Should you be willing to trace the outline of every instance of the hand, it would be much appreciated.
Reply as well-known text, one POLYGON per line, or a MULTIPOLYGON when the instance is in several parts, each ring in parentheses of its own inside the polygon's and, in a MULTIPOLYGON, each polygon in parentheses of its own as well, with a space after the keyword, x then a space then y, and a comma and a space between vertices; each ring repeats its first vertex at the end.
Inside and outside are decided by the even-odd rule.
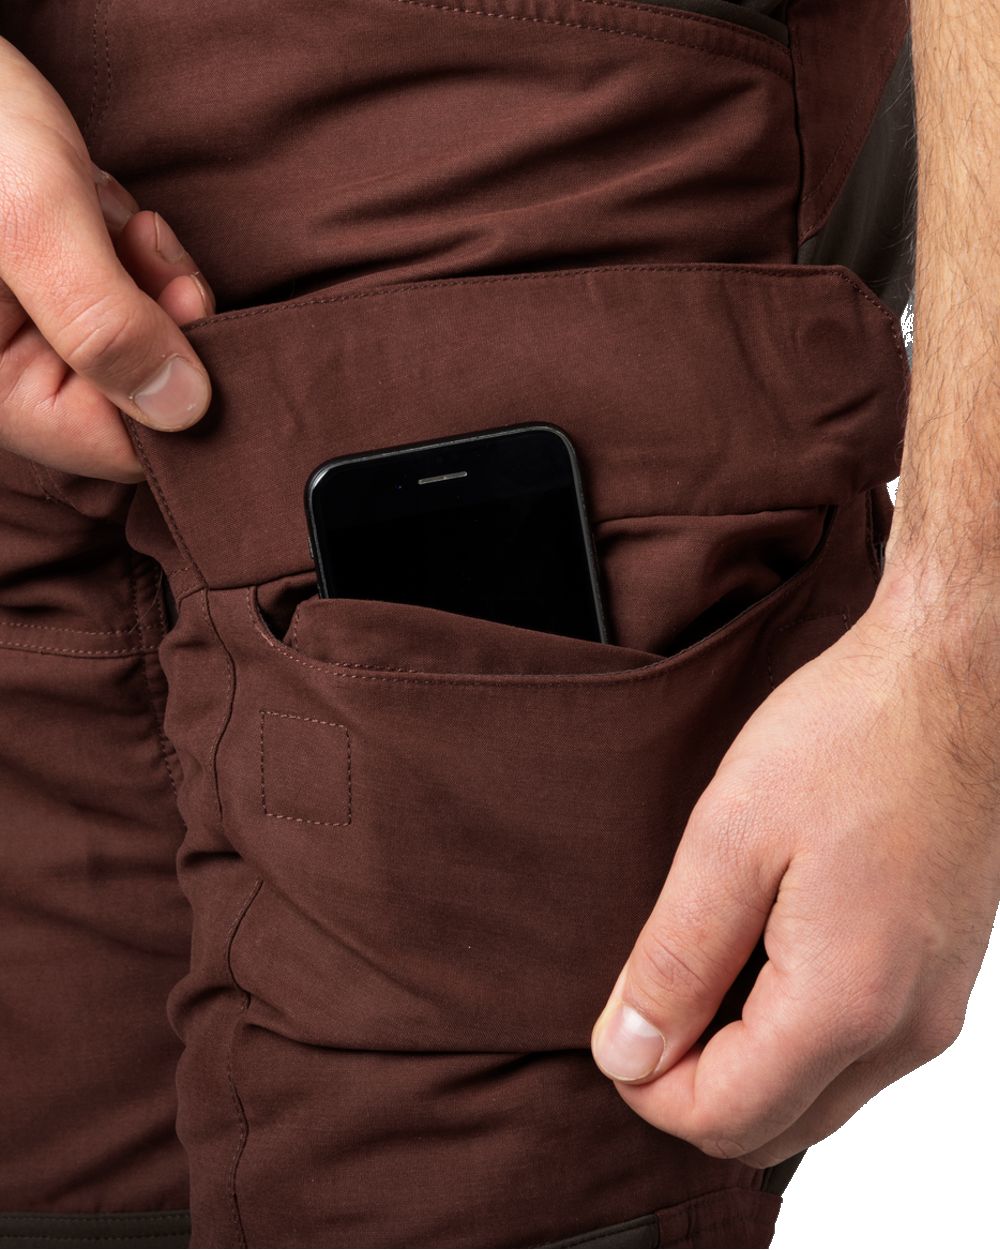
POLYGON ((780 685, 746 723, 690 817, 663 891, 593 1032, 593 1056, 630 1107, 652 1124, 717 1157, 736 1158, 753 1167, 772 1166, 830 1134, 879 1090, 943 1051, 956 1038, 985 951, 1000 892, 1000 778, 996 730, 1000 691, 1000 621, 995 600, 978 610, 970 603, 945 626, 913 608, 913 593, 893 584, 888 570, 870 611, 835 644, 780 685), (726 991, 764 933, 767 957, 738 1020, 698 1043, 726 991))
POLYGON ((212 313, 214 297, 166 223, 153 212, 138 212, 139 205, 117 182, 91 164, 79 130, 62 100, 46 81, 11 45, 0 39, 0 447, 60 470, 124 482, 140 480, 142 472, 117 409, 154 428, 174 430, 190 426, 202 416, 211 397, 208 376, 178 325, 212 313))

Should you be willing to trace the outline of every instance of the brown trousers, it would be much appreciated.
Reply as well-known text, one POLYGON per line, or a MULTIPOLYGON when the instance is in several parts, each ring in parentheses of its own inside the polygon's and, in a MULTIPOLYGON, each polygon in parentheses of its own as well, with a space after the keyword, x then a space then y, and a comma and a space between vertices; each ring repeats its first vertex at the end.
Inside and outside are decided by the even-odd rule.
MULTIPOLYGON (((609 0, 208 0, 6 0, 0 26, 68 100, 96 161, 169 220, 213 282, 221 311, 188 331, 216 387, 210 415, 183 436, 132 430, 149 478, 139 489, 77 479, 0 455, 0 1210, 0 1245, 183 1245, 190 1202, 194 1246, 767 1246, 780 1201, 781 1177, 709 1157, 634 1117, 590 1061, 589 1030, 661 886, 691 807, 742 724, 777 683, 836 639, 865 609, 876 587, 905 417, 908 365, 898 326, 907 267, 898 76, 907 25, 904 0, 789 0, 782 27, 746 20, 724 0, 668 6, 609 0), (334 454, 529 420, 563 425, 580 452, 616 644, 579 642, 411 607, 316 600, 301 505, 307 472, 334 454)), ((739 1014, 741 984, 718 1017, 739 1014)))

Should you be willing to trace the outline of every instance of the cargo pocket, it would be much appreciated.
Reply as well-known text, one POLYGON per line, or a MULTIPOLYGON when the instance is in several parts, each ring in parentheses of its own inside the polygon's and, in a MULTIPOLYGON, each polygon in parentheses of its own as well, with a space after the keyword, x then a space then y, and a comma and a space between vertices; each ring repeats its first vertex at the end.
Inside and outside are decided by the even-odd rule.
POLYGON ((585 1046, 593 1019, 664 879, 689 809, 741 724, 770 687, 789 647, 801 662, 849 623, 873 588, 850 568, 852 539, 863 570, 868 488, 893 471, 898 417, 882 380, 900 367, 893 330, 876 301, 844 269, 665 265, 410 285, 352 298, 333 293, 208 320, 191 334, 217 381, 213 413, 181 440, 135 431, 176 534, 207 586, 213 621, 235 671, 232 707, 215 762, 226 839, 263 882, 231 945, 231 970, 268 1026, 314 1044, 393 1050, 543 1050, 585 1046), (615 643, 602 644, 552 636, 418 607, 315 598, 300 503, 307 472, 326 456, 539 418, 562 424, 578 447, 595 524, 615 643), (825 624, 797 636, 804 619, 825 624))
POLYGON ((812 576, 818 576, 837 510, 826 509, 821 539, 803 566, 779 587, 701 640, 666 658, 623 647, 573 640, 407 605, 309 599, 297 609, 290 631, 295 646, 279 643, 263 628, 252 591, 247 594, 248 627, 233 622, 239 680, 233 717, 220 757, 222 799, 238 850, 267 877, 232 946, 232 971, 274 1028, 322 1045, 410 1051, 533 1051, 587 1046, 591 1025, 664 879, 696 786, 706 780, 715 745, 733 733, 762 687, 757 657, 766 628, 802 608, 812 576))
MULTIPOLYGON (((303 300, 213 317, 189 332, 216 385, 211 413, 183 436, 132 430, 177 553, 178 624, 164 654, 174 702, 166 723, 186 766, 182 798, 190 839, 180 865, 196 914, 195 974, 175 998, 174 1016, 198 1048, 199 1020, 215 1009, 198 988, 214 974, 243 995, 227 1062, 246 1138, 240 1175, 265 1180, 275 1139, 301 1155, 303 1168, 372 1127, 339 1105, 335 1127, 304 1112, 344 1082, 329 1065, 380 1056, 380 1116, 387 1115, 383 1082, 408 1086, 450 1056, 449 1098, 434 1101, 433 1129, 483 1116, 478 1072, 488 1055, 548 1056, 572 1082, 593 1021, 663 882, 689 812, 730 743, 791 655, 805 663, 864 610, 875 588, 869 559, 867 491, 897 474, 906 363, 893 315, 839 266, 639 265, 406 284, 351 295, 330 290, 303 300), (303 483, 319 461, 338 454, 540 419, 562 426, 576 444, 597 539, 615 641, 602 644, 549 635, 414 606, 316 598, 302 507, 303 483)), ((578 1093, 615 1138, 638 1159, 691 1148, 654 1137, 607 1104, 597 1072, 578 1093)), ((520 1122, 519 1151, 543 1149, 529 1111, 511 1109, 492 1146, 477 1155, 484 1179, 520 1122)), ((638 1167, 632 1214, 669 1206, 674 1191, 638 1167)), ((495 1077, 496 1106, 531 1073, 524 1066, 495 1077)), ((722 1186, 745 1168, 703 1161, 722 1186)), ((377 1151, 351 1164, 375 1179, 377 1151)), ((426 1114, 411 1099, 401 1124, 426 1114)), ((187 1081, 209 1080, 191 1060, 187 1081)))

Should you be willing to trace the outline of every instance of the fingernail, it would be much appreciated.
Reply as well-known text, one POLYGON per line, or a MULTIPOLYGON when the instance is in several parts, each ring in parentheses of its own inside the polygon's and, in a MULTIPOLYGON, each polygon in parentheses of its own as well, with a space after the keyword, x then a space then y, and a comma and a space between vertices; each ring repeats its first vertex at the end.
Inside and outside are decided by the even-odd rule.
POLYGON ((626 1004, 618 1003, 605 1019, 599 1020, 593 1042, 593 1052, 596 1063, 604 1074, 614 1079, 632 1081, 643 1079, 652 1073, 661 1059, 665 1043, 663 1035, 638 1012, 626 1004))
POLYGON ((106 222, 113 233, 118 235, 134 214, 136 210, 122 197, 122 193, 116 190, 116 184, 110 180, 96 186, 97 194, 106 222))
POLYGON ((89 160, 92 177, 96 184, 102 184, 107 183, 110 179, 108 172, 99 167, 93 160, 89 160))
POLYGON ((201 272, 195 272, 188 275, 196 287, 198 291, 205 309, 205 315, 210 316, 214 315, 216 305, 214 297, 210 289, 200 273, 201 272))
POLYGON ((185 428, 193 423, 207 407, 210 392, 207 377, 183 357, 174 355, 141 387, 129 397, 146 417, 151 427, 163 430, 173 430, 185 428))
POLYGON ((158 213, 154 213, 155 249, 168 264, 177 264, 186 258, 188 254, 171 228, 158 213))

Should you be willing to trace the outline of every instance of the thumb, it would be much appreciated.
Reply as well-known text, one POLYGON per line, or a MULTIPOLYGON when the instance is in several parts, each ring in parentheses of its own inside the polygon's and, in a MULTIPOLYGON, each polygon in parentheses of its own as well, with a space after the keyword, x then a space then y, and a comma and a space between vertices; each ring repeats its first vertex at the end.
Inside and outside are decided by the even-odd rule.
POLYGON ((753 831, 747 829, 748 806, 718 801, 718 774, 692 812, 663 889, 591 1034, 593 1056, 602 1073, 618 1082, 637 1083, 657 1078, 685 1055, 713 1019, 725 995, 748 960, 762 934, 784 867, 772 852, 770 864, 760 862, 753 852, 753 831))
POLYGON ((47 343, 76 374, 85 378, 122 410, 153 429, 176 430, 192 425, 205 413, 211 395, 208 376, 183 333, 160 305, 136 285, 115 254, 88 165, 73 152, 32 161, 15 194, 7 193, 0 227, 0 275, 47 343))

